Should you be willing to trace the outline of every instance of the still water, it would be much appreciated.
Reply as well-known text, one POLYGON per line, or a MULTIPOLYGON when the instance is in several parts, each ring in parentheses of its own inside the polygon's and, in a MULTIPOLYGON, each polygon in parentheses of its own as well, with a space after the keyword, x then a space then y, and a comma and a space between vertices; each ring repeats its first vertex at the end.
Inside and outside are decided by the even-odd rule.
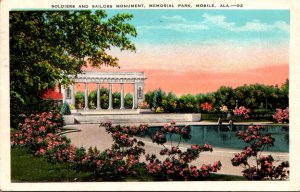
MULTIPOLYGON (((222 126, 214 125, 191 125, 191 132, 192 138, 188 141, 182 141, 190 144, 197 144, 202 145, 206 143, 218 148, 225 148, 243 150, 245 146, 247 146, 244 142, 236 137, 235 134, 238 131, 244 131, 249 127, 246 125, 233 125, 232 127, 228 127, 228 125, 220 125, 222 126)), ((271 134, 273 138, 275 138, 274 146, 266 149, 263 151, 285 152, 289 152, 289 127, 287 126, 268 125, 263 127, 267 128, 263 133, 271 134)), ((162 127, 149 127, 149 129, 145 136, 149 137, 162 127)), ((172 138, 172 142, 176 142, 180 139, 176 134, 172 138)), ((170 141, 169 135, 167 137, 168 141, 170 141)))

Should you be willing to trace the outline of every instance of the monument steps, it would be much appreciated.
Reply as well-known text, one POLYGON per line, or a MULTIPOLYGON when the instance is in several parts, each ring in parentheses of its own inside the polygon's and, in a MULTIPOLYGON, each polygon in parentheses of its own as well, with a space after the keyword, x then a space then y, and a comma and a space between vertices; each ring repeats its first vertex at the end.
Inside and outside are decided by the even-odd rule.
POLYGON ((68 119, 70 119, 65 123, 68 124, 99 124, 103 122, 110 121, 115 124, 138 123, 167 123, 171 121, 180 122, 196 122, 201 120, 201 115, 199 114, 120 114, 110 115, 112 114, 106 115, 98 115, 92 114, 86 115, 80 114, 74 115, 76 114, 73 115, 65 116, 65 122, 67 118, 68 119))

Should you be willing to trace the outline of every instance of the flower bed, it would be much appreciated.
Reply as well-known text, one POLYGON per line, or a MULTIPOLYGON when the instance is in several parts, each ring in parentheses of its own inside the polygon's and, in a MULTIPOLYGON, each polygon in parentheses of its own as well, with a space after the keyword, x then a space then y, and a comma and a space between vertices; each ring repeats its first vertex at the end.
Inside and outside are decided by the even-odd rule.
MULTIPOLYGON (((40 156, 45 157, 48 161, 53 163, 64 162, 77 170, 94 172, 96 176, 100 175, 117 179, 130 175, 134 176, 139 175, 140 167, 145 167, 148 173, 152 175, 159 180, 204 180, 212 172, 217 172, 221 167, 221 162, 217 161, 212 164, 203 164, 198 167, 189 164, 198 158, 201 152, 214 150, 208 143, 202 146, 197 145, 193 145, 185 151, 181 151, 179 147, 181 140, 191 140, 190 127, 186 126, 182 128, 178 127, 174 121, 165 125, 160 131, 156 132, 152 138, 153 142, 163 147, 159 154, 166 159, 156 157, 156 155, 150 154, 146 154, 146 163, 141 161, 141 156, 145 154, 144 143, 136 138, 148 129, 147 125, 133 126, 112 126, 111 122, 107 122, 100 125, 106 128, 107 133, 111 135, 114 142, 110 148, 101 152, 96 148, 91 148, 87 149, 75 147, 67 137, 61 135, 63 123, 62 115, 58 112, 53 111, 48 113, 32 114, 28 116, 21 115, 25 122, 19 125, 19 131, 11 135, 11 147, 22 146, 26 147, 36 156, 40 156), (168 137, 171 139, 175 135, 179 136, 179 142, 175 145, 168 148, 164 146, 168 137)), ((232 161, 233 166, 237 166, 241 165, 248 166, 243 172, 245 177, 249 179, 286 179, 288 174, 285 169, 288 167, 288 162, 284 162, 280 165, 276 167, 272 165, 273 159, 271 156, 257 156, 257 152, 263 150, 265 146, 271 146, 274 141, 270 135, 262 136, 259 132, 261 128, 250 126, 246 132, 238 132, 237 136, 251 145, 240 154, 237 154, 232 161), (246 160, 252 156, 257 158, 257 167, 250 166, 246 160)))

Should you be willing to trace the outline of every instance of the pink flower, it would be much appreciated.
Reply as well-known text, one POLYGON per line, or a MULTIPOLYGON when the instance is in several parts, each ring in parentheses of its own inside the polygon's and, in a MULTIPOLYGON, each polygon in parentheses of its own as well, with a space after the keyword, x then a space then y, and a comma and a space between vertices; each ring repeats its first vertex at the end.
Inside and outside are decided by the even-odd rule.
POLYGON ((127 127, 122 130, 126 133, 129 133, 129 129, 127 127))
POLYGON ((109 155, 111 154, 111 150, 107 150, 106 152, 108 156, 109 155))
POLYGON ((172 126, 171 128, 170 126, 168 129, 169 132, 172 132, 173 130, 172 126))
POLYGON ((39 136, 38 139, 38 143, 42 143, 44 141, 43 138, 39 136))
POLYGON ((96 164, 97 164, 97 167, 99 167, 103 164, 102 163, 99 159, 96 164))
POLYGON ((123 140, 124 140, 128 137, 127 136, 126 134, 122 134, 120 138, 123 140))
POLYGON ((45 132, 46 131, 46 127, 45 126, 41 126, 39 129, 40 132, 45 132))
POLYGON ((205 143, 203 147, 208 150, 212 151, 212 146, 206 143, 205 143))
POLYGON ((172 149, 173 152, 175 152, 179 149, 177 147, 173 146, 172 149))
POLYGON ((41 147, 39 150, 39 151, 41 154, 45 154, 46 152, 45 148, 41 147))
POLYGON ((122 167, 121 165, 118 169, 119 172, 122 172, 124 169, 123 165, 122 167))
POLYGON ((204 171, 208 171, 208 167, 207 166, 203 164, 201 167, 201 170, 204 171))
POLYGON ((273 116, 273 118, 277 120, 278 123, 282 123, 286 120, 287 122, 289 119, 289 109, 288 106, 285 110, 279 109, 281 108, 276 109, 276 112, 273 116))
POLYGON ((190 146, 192 147, 191 148, 194 150, 199 150, 200 148, 200 146, 195 144, 190 146))

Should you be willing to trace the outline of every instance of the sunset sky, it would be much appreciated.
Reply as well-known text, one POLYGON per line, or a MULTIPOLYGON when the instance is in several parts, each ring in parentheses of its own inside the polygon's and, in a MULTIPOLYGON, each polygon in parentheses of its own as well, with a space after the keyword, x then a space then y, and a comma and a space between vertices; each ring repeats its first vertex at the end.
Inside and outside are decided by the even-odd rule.
POLYGON ((271 85, 281 85, 289 77, 289 40, 290 14, 288 10, 192 10, 176 10, 160 9, 158 10, 107 10, 109 16, 121 12, 134 14, 134 19, 129 22, 136 27, 138 34, 137 38, 132 39, 137 48, 137 52, 121 51, 116 49, 110 50, 111 54, 119 58, 121 69, 103 67, 100 71, 144 71, 147 77, 145 84, 145 91, 161 88, 167 92, 171 91, 179 95, 190 93, 193 94, 211 92, 216 90, 222 85, 234 87, 245 84, 261 83, 271 85))

